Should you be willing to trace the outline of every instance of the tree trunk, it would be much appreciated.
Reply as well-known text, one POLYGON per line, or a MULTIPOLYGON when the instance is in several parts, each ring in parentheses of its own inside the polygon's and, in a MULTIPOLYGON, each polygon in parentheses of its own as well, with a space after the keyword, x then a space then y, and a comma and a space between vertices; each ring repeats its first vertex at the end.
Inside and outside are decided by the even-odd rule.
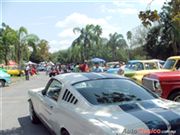
POLYGON ((8 49, 9 48, 5 47, 4 57, 5 65, 8 65, 8 57, 7 59, 8 53, 8 49))
POLYGON ((18 58, 18 61, 17 62, 19 66, 21 63, 21 48, 22 47, 18 46, 18 56, 17 54, 18 58))

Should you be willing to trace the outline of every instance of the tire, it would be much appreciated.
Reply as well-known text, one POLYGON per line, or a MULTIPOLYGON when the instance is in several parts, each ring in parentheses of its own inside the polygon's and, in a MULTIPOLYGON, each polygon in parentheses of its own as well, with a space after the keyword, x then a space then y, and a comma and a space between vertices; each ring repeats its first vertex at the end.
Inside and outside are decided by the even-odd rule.
POLYGON ((171 94, 168 99, 173 101, 180 102, 180 90, 178 91, 177 91, 171 94))
POLYGON ((65 129, 64 128, 61 132, 61 135, 70 135, 68 131, 65 129))
POLYGON ((34 110, 33 105, 31 101, 29 101, 29 110, 31 122, 34 124, 36 124, 40 123, 40 121, 36 114, 34 110))
POLYGON ((0 80, 0 87, 5 87, 5 81, 4 80, 0 80))

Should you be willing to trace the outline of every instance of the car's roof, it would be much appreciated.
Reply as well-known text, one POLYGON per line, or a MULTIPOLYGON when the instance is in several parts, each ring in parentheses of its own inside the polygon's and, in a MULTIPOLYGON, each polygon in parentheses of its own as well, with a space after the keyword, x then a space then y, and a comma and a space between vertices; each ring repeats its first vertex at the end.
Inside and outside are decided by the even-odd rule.
POLYGON ((146 63, 150 62, 154 63, 155 62, 159 62, 159 60, 155 59, 151 59, 149 60, 131 60, 127 62, 130 63, 135 63, 139 62, 146 63))
POLYGON ((172 56, 167 59, 180 59, 180 56, 172 56))
POLYGON ((56 79, 64 82, 65 83, 73 84, 79 82, 87 80, 100 79, 104 79, 115 78, 113 79, 122 78, 126 78, 119 75, 110 74, 106 73, 95 73, 91 72, 89 73, 67 73, 58 75, 54 77, 56 79))

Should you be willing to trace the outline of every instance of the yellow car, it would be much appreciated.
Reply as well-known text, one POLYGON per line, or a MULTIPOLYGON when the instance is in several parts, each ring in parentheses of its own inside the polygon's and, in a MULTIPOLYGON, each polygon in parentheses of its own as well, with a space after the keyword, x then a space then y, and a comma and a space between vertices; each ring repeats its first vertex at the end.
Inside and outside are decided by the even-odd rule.
POLYGON ((20 69, 19 69, 16 67, 6 67, 4 68, 8 71, 6 72, 12 76, 20 76, 24 74, 24 71, 20 69))
POLYGON ((163 69, 166 69, 174 71, 176 70, 180 70, 180 56, 171 56, 173 57, 169 57, 166 61, 163 67, 163 69))
POLYGON ((180 56, 172 56, 174 57, 169 57, 166 61, 163 67, 161 69, 161 66, 159 60, 137 60, 129 61, 125 68, 125 76, 128 77, 132 78, 134 80, 138 83, 142 84, 142 79, 144 76, 145 75, 150 74, 148 73, 167 71, 167 72, 170 71, 174 71, 180 69, 180 56))

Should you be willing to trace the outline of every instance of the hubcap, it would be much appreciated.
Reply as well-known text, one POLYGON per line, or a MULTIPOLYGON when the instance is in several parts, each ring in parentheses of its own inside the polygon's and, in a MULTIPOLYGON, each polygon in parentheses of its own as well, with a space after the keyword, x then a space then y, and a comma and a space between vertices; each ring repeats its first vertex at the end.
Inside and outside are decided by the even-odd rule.
POLYGON ((180 102, 180 95, 177 95, 174 100, 174 101, 179 102, 180 102))

